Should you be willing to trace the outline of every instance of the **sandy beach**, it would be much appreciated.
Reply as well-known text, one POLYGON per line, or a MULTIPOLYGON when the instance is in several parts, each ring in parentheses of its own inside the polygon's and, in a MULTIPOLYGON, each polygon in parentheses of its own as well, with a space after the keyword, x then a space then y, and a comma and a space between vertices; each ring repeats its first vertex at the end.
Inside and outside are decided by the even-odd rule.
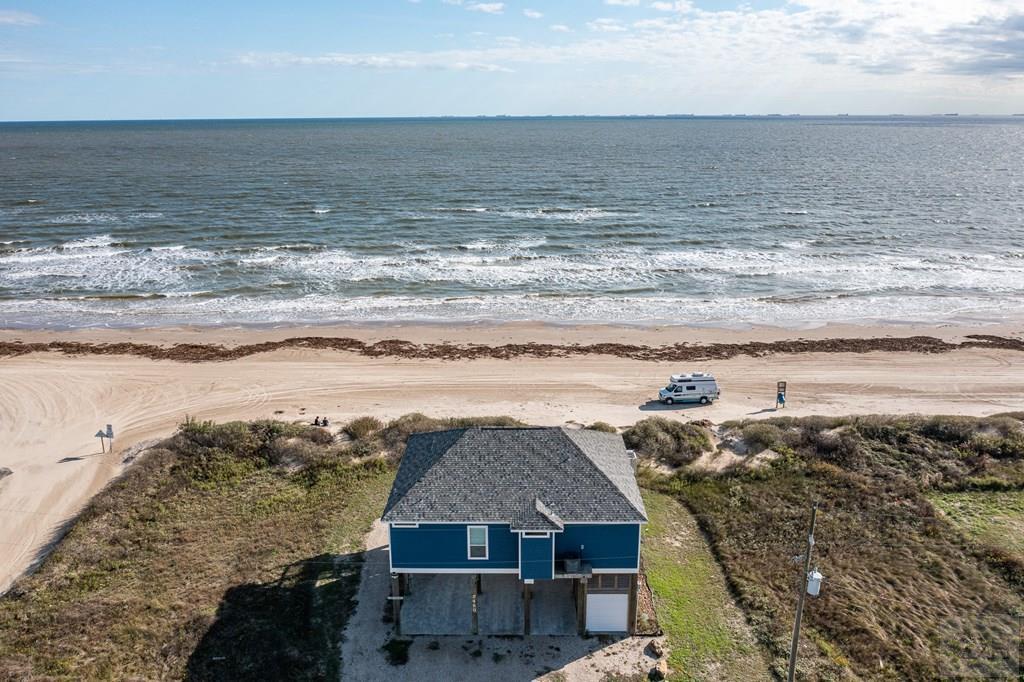
POLYGON ((390 339, 464 349, 522 344, 551 344, 562 350, 545 357, 528 352, 505 359, 478 352, 475 360, 403 356, 402 347, 378 346, 379 354, 289 345, 227 361, 187 362, 86 350, 73 355, 52 351, 0 355, 0 465, 13 471, 0 485, 0 591, 32 565, 65 522, 122 469, 125 456, 142 443, 168 435, 186 415, 213 420, 272 418, 291 420, 327 416, 337 425, 364 413, 387 418, 414 411, 440 416, 507 414, 538 425, 603 420, 622 427, 650 415, 714 421, 774 416, 774 384, 782 378, 790 383, 790 400, 784 414, 949 413, 980 415, 1024 409, 1024 352, 1012 347, 956 346, 978 333, 1020 343, 1020 327, 831 327, 798 332, 773 328, 732 331, 676 328, 570 327, 513 324, 453 327, 424 325, 281 329, 202 329, 94 330, 75 332, 0 330, 0 342, 9 346, 73 342, 83 344, 133 343, 165 348, 173 344, 232 347, 302 337, 354 339, 369 345, 390 339), (570 345, 624 344, 655 349, 678 344, 762 344, 802 340, 825 352, 754 352, 740 347, 721 357, 683 364, 596 352, 562 352, 570 345), (666 407, 652 401, 670 373, 693 369, 715 372, 724 393, 712 407, 666 407), (915 336, 946 344, 925 352, 910 350, 841 351, 858 340, 889 339, 887 349, 915 336), (94 433, 109 422, 117 434, 113 453, 102 454, 94 433), (830 345, 829 339, 847 339, 847 345, 830 345))

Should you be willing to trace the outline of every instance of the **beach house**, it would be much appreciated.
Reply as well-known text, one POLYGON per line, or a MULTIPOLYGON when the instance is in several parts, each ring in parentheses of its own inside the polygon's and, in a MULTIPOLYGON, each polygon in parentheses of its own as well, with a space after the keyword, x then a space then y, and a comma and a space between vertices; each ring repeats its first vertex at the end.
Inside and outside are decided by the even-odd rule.
POLYGON ((630 633, 635 628, 641 530, 647 519, 634 472, 634 458, 618 435, 589 430, 539 427, 509 428, 473 427, 412 435, 408 444, 382 517, 388 527, 393 615, 402 634, 523 634, 630 633))

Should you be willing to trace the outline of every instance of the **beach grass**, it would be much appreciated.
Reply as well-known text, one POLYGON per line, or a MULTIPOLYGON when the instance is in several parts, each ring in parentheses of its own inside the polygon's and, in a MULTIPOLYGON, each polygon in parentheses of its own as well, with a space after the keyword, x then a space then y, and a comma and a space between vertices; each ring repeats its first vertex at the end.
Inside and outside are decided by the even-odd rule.
MULTIPOLYGON (((870 679, 1005 678, 1019 670, 1019 624, 1024 611, 1024 566, 1018 550, 1024 463, 1022 414, 982 418, 926 417, 787 418, 725 424, 723 437, 742 440, 750 453, 770 447, 780 455, 766 464, 711 471, 682 466, 671 477, 645 466, 639 474, 650 518, 642 553, 660 625, 666 633, 673 676, 682 679, 746 679, 784 675, 799 579, 796 557, 803 551, 810 503, 820 504, 814 563, 826 577, 822 593, 806 605, 799 671, 804 679, 870 679)), ((267 421, 217 424, 187 420, 173 437, 149 450, 91 502, 37 572, 21 580, 0 601, 0 679, 321 679, 340 675, 340 640, 358 583, 363 537, 383 507, 408 435, 421 431, 485 424, 515 425, 509 417, 438 419, 413 413, 384 424, 364 418, 337 439, 321 428, 267 421)), ((649 424, 637 433, 669 448, 704 440, 649 424)))
POLYGON ((19 581, 0 601, 0 679, 338 679, 341 637, 358 587, 364 536, 383 509, 407 437, 414 432, 479 425, 518 425, 507 416, 441 420, 411 413, 385 424, 365 417, 343 427, 347 440, 309 425, 271 421, 214 423, 187 419, 173 436, 147 452, 90 502, 37 572, 19 581))
POLYGON ((841 679, 848 676, 911 679, 1012 677, 1019 669, 1019 621, 1024 610, 1023 565, 985 551, 939 513, 928 499, 931 493, 1020 487, 1021 459, 1014 446, 1024 429, 1018 415, 991 418, 933 417, 786 418, 729 425, 725 428, 753 441, 751 451, 770 446, 781 455, 768 465, 717 472, 682 470, 670 478, 647 472, 645 484, 677 499, 694 514, 777 675, 784 675, 800 578, 797 558, 804 550, 811 503, 820 504, 814 563, 826 577, 820 597, 807 600, 798 671, 808 679, 841 679))
POLYGON ((0 679, 139 679, 320 679, 338 676, 341 636, 358 582, 363 537, 385 501, 394 473, 381 460, 352 465, 342 451, 322 443, 325 434, 306 427, 268 423, 212 425, 192 422, 159 448, 152 450, 92 501, 38 572, 20 581, 0 604, 0 679), (300 451, 318 458, 304 466, 274 459, 300 451))

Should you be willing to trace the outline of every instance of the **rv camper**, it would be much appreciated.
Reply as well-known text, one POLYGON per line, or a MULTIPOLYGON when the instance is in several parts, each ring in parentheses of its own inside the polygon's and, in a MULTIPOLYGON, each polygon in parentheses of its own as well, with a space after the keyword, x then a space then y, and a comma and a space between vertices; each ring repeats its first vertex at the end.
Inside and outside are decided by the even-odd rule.
POLYGON ((659 400, 663 403, 669 405, 680 403, 692 403, 709 404, 720 397, 720 391, 714 376, 708 373, 695 372, 688 374, 671 375, 669 385, 659 391, 659 400))

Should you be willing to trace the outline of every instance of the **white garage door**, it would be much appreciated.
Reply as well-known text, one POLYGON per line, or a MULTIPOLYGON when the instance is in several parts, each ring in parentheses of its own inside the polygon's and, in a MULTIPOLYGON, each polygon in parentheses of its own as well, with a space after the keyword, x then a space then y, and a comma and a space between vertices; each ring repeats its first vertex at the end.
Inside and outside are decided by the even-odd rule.
POLYGON ((624 594, 587 594, 586 629, 592 632, 628 632, 627 622, 628 618, 628 595, 624 594))

